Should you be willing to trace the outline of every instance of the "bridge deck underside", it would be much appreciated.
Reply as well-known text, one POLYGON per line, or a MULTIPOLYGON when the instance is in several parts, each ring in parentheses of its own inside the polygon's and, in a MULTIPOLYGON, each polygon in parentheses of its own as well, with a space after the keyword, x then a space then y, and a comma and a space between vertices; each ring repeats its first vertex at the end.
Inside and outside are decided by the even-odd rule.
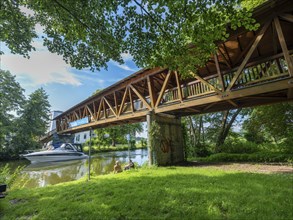
POLYGON ((230 30, 230 36, 227 41, 218 43, 218 51, 211 56, 206 65, 200 68, 187 79, 182 79, 178 72, 160 68, 144 69, 105 89, 96 95, 91 97, 68 110, 56 118, 58 133, 64 133, 77 132, 91 128, 144 121, 148 112, 164 113, 181 116, 226 110, 229 109, 260 105, 278 102, 289 101, 293 100, 293 24, 293 1, 287 0, 276 1, 274 6, 266 5, 254 12, 254 17, 261 25, 258 31, 248 31, 241 28, 235 31, 230 30), (76 126, 72 123, 87 118, 87 123, 76 126))

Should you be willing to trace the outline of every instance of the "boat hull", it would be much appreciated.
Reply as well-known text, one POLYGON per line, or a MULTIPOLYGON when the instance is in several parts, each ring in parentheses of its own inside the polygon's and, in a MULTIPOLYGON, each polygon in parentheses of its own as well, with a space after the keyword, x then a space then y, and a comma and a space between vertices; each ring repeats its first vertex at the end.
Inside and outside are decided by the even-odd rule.
POLYGON ((23 157, 29 160, 33 163, 39 162, 43 162, 60 161, 77 160, 89 158, 87 157, 89 156, 80 152, 75 152, 69 153, 57 152, 59 153, 54 152, 54 153, 49 152, 47 153, 34 153, 23 155, 23 157))

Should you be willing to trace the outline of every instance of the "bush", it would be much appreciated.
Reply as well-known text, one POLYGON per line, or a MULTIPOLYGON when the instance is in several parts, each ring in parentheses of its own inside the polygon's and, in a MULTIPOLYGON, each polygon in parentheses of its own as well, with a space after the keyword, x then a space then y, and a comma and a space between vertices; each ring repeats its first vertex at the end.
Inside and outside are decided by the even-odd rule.
POLYGON ((187 156, 188 157, 206 157, 212 154, 211 147, 207 145, 205 145, 199 144, 201 145, 192 146, 188 146, 186 150, 187 156))
POLYGON ((293 154, 276 153, 268 152, 256 152, 258 153, 248 154, 242 154, 222 153, 214 154, 208 157, 202 158, 195 158, 196 160, 204 162, 267 162, 271 163, 278 162, 292 163, 293 161, 293 154))
POLYGON ((14 183, 16 179, 22 170, 23 170, 24 166, 18 166, 14 172, 12 172, 8 164, 4 165, 6 166, 0 168, 0 184, 3 183, 7 184, 9 188, 10 187, 11 189, 11 187, 14 183))
POLYGON ((248 153, 248 154, 257 152, 260 150, 259 146, 255 143, 248 141, 240 137, 229 137, 223 146, 221 146, 221 152, 226 153, 235 153, 237 154, 248 153))

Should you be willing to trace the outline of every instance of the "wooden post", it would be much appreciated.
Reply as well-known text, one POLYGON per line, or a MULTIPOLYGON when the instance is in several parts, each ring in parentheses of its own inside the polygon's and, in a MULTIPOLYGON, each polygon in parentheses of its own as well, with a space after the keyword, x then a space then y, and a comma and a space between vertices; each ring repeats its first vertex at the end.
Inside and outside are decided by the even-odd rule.
POLYGON ((268 28, 271 23, 271 21, 268 21, 263 27, 256 38, 254 42, 250 48, 243 61, 240 66, 239 66, 237 71, 234 76, 226 90, 227 92, 231 90, 231 89, 234 85, 237 80, 242 72, 242 71, 253 53, 257 47, 257 46, 264 35, 264 34, 268 28))
POLYGON ((147 143, 148 147, 148 162, 149 166, 153 165, 153 153, 152 138, 150 134, 151 127, 152 121, 152 117, 153 113, 151 111, 147 113, 146 117, 147 121, 147 125, 148 135, 147 134, 148 139, 147 143))
POLYGON ((180 101, 183 102, 183 98, 181 86, 178 73, 179 72, 175 71, 175 75, 177 87, 179 98, 180 101))
POLYGON ((90 175, 91 171, 90 173, 91 169, 91 143, 92 133, 92 129, 90 126, 90 137, 89 148, 89 152, 88 167, 88 182, 90 179, 90 175))
POLYGON ((215 63, 219 79, 221 85, 222 91, 223 92, 225 91, 225 87, 223 77, 221 73, 219 64, 218 59, 218 58, 217 54, 214 55, 215 63))
POLYGON ((274 23, 276 27, 277 32, 281 47, 286 61, 288 66, 289 75, 292 76, 293 76, 293 63, 288 50, 283 33, 278 17, 275 17, 274 19, 274 23))

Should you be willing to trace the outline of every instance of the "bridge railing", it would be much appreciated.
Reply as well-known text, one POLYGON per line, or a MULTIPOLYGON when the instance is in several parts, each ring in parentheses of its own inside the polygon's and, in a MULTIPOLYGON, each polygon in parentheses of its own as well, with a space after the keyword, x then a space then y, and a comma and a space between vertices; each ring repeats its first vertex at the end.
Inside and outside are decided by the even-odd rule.
MULTIPOLYGON (((288 70, 288 66, 283 56, 281 55, 277 55, 271 59, 263 62, 252 64, 243 69, 243 70, 240 75, 233 88, 234 90, 242 88, 256 84, 262 83, 265 81, 269 81, 278 78, 286 76, 289 74, 288 70)), ((234 71, 224 75, 224 79, 225 87, 227 87, 236 73, 236 71, 234 71)), ((292 58, 292 53, 291 56, 292 58)))
MULTIPOLYGON (((252 63, 246 66, 241 73, 232 90, 235 90, 254 85, 284 77, 289 75, 288 68, 287 64, 283 55, 281 54, 274 56, 270 59, 265 61, 261 61, 252 63)), ((210 94, 215 92, 211 87, 205 84, 198 80, 196 80, 185 85, 181 85, 183 99, 198 97, 210 94)), ((161 104, 167 104, 179 100, 178 88, 177 87, 170 89, 166 90, 164 94, 162 99, 161 104)), ((221 91, 222 90, 220 82, 218 75, 214 75, 204 79, 209 83, 217 89, 221 91)), ((237 70, 235 70, 223 74, 223 81, 225 88, 227 88, 235 75, 237 70)), ((293 57, 293 54, 290 55, 293 57)))

